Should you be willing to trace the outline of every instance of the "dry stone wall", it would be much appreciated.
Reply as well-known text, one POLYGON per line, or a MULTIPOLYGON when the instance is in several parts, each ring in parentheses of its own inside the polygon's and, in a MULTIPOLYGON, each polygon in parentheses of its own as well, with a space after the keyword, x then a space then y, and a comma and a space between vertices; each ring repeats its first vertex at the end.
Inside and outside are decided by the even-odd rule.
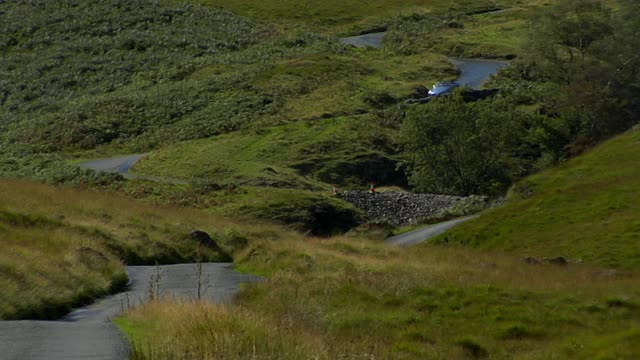
POLYGON ((419 223, 420 221, 443 212, 468 198, 453 196, 426 194, 416 194, 390 191, 378 193, 373 193, 361 191, 347 191, 339 195, 342 199, 352 204, 366 213, 370 221, 381 222, 386 222, 396 226, 419 223))

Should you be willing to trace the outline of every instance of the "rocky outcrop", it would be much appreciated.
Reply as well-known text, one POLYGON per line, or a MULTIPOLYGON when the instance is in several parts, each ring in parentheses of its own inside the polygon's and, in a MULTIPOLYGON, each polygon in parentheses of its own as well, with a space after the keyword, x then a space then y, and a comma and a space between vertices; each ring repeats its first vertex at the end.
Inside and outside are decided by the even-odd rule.
POLYGON ((361 191, 348 191, 338 195, 344 200, 352 204, 366 213, 370 221, 379 222, 386 222, 393 225, 398 226, 418 223, 425 219, 434 217, 453 207, 454 205, 466 202, 469 198, 453 196, 426 194, 418 194, 388 191, 380 193, 372 193, 361 191))

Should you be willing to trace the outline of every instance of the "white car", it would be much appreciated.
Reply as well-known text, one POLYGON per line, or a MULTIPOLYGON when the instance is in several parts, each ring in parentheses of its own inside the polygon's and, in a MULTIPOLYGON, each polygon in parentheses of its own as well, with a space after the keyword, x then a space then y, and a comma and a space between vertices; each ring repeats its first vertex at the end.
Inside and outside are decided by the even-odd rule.
POLYGON ((454 81, 445 81, 434 84, 431 90, 429 90, 428 95, 431 96, 438 96, 447 94, 451 92, 456 88, 460 86, 461 85, 454 81))

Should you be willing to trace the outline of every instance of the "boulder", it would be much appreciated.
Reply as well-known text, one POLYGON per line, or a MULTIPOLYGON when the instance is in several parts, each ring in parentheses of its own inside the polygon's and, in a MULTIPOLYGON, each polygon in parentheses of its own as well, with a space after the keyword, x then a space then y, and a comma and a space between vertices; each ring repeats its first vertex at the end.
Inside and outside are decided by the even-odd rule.
POLYGON ((217 248, 219 247, 215 241, 211 238, 209 234, 203 231, 197 230, 193 230, 188 235, 189 239, 196 241, 200 244, 207 247, 213 248, 217 248))

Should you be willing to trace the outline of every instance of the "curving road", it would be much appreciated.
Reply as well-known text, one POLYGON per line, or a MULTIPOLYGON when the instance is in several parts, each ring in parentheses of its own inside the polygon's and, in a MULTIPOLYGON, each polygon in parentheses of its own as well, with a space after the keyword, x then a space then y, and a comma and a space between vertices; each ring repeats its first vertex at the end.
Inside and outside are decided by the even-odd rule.
MULTIPOLYGON (((160 295, 192 299, 197 299, 198 278, 196 274, 196 264, 181 264, 161 266, 127 266, 130 280, 128 291, 100 300, 94 304, 74 311, 59 321, 0 321, 0 359, 7 360, 82 360, 88 359, 103 360, 121 360, 129 357, 128 342, 111 320, 127 308, 139 305, 148 300, 148 290, 151 277, 160 274, 160 281, 157 282, 160 295)), ((201 273, 202 297, 221 304, 229 304, 243 283, 261 281, 258 277, 234 272, 232 263, 203 263, 201 273)))
POLYGON ((507 62, 493 60, 452 58, 450 60, 456 67, 460 73, 456 81, 460 84, 476 90, 479 90, 485 82, 487 82, 490 77, 498 73, 499 70, 507 66, 507 62))
POLYGON ((387 32, 376 32, 378 33, 373 33, 356 36, 340 38, 339 42, 345 45, 349 45, 362 48, 369 47, 378 48, 382 47, 383 43, 383 39, 387 32))
POLYGON ((395 236, 389 238, 385 240, 385 243, 397 246, 411 246, 425 241, 443 233, 452 228, 462 223, 478 217, 478 215, 460 218, 440 223, 395 236))
POLYGON ((137 176, 128 172, 137 162, 143 158, 147 154, 134 154, 121 157, 116 157, 112 158, 95 160, 79 163, 78 166, 82 168, 96 170, 94 171, 103 172, 117 173, 127 178, 136 178, 137 176))
POLYGON ((120 157, 116 157, 104 159, 100 159, 83 162, 78 164, 79 168, 90 169, 99 172, 115 173, 119 174, 128 179, 138 179, 173 184, 183 185, 188 183, 187 181, 173 178, 165 177, 143 176, 134 174, 130 172, 131 168, 139 161, 148 154, 134 154, 120 157))
MULTIPOLYGON (((116 316, 131 307, 139 305, 148 300, 148 290, 151 278, 159 275, 158 287, 160 295, 196 299, 198 283, 195 263, 163 266, 127 266, 130 280, 128 291, 102 299, 91 305, 74 311, 59 321, 0 321, 0 358, 8 360, 73 360, 77 359, 114 360, 127 359, 129 355, 128 344, 123 335, 111 321, 116 316)), ((202 267, 203 296, 216 303, 229 304, 243 283, 259 281, 258 277, 234 272, 232 263, 204 263, 202 267)), ((117 173, 127 178, 135 178, 180 184, 186 184, 183 180, 139 176, 129 173, 130 169, 147 154, 135 154, 126 156, 89 161, 77 164, 82 168, 105 172, 117 173)), ((467 59, 451 59, 461 72, 459 83, 473 87, 477 87, 507 64, 494 61, 467 59)), ((449 221, 389 238, 386 242, 393 245, 406 246, 418 244, 476 216, 449 221)), ((341 43, 358 47, 381 47, 385 32, 339 39, 341 43)))
MULTIPOLYGON (((508 62, 493 60, 459 58, 451 58, 450 60, 459 71, 460 73, 456 81, 461 85, 469 87, 475 90, 479 90, 482 86, 491 76, 496 74, 501 69, 507 66, 508 62)), ((376 48, 382 48, 383 42, 386 32, 374 33, 350 37, 340 38, 339 42, 343 44, 361 48, 371 47, 376 48)))

